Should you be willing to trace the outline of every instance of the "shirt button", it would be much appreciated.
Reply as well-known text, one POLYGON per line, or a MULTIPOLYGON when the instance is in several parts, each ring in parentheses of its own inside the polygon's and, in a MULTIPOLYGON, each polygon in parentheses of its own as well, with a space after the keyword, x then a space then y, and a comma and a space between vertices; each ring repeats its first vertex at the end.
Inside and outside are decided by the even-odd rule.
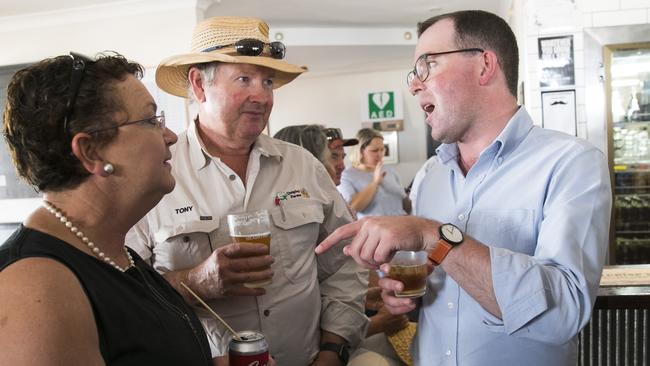
POLYGON ((458 216, 458 220, 463 221, 465 217, 464 214, 459 214, 458 216))
POLYGON ((497 161, 499 162, 497 163, 502 163, 503 159, 503 157, 498 157, 497 161))
POLYGON ((444 353, 448 356, 450 356, 452 352, 451 349, 449 349, 444 353))
POLYGON ((453 309, 454 304, 452 302, 448 302, 447 305, 449 309, 453 309))
POLYGON ((264 310, 263 315, 264 313, 264 316, 268 317, 270 314, 270 310, 266 309, 268 310, 264 310))
POLYGON ((236 179, 236 176, 233 174, 232 173, 229 177, 230 180, 233 181, 236 179))

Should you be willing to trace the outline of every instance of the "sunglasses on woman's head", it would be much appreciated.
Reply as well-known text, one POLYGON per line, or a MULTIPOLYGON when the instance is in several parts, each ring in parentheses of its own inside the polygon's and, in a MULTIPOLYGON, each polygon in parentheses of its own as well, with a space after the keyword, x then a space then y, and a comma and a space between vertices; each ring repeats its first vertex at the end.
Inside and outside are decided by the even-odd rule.
POLYGON ((63 127, 63 131, 66 136, 68 135, 69 123, 73 112, 73 108, 81 85, 82 80, 85 74, 86 65, 94 63, 95 61, 81 54, 73 52, 69 52, 72 59, 72 67, 70 79, 69 93, 64 114, 63 127))

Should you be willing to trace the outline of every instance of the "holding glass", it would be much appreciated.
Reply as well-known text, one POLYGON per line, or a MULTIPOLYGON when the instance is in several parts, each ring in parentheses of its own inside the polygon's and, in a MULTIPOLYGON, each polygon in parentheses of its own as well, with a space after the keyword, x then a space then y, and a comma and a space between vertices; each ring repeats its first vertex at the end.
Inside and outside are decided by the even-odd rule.
POLYGON ((427 264, 427 253, 423 251, 397 251, 390 263, 390 270, 388 274, 389 278, 402 282, 405 285, 403 291, 394 293, 396 297, 415 298, 423 296, 426 291, 426 279, 428 275, 427 264))
MULTIPOLYGON (((270 245, 271 239, 269 215, 267 210, 263 209, 257 211, 245 213, 231 214, 227 215, 229 230, 232 241, 236 243, 241 242, 256 243, 268 246, 270 254, 270 245)), ((263 287, 271 283, 271 279, 267 281, 263 281, 243 284, 249 288, 256 288, 263 287)))

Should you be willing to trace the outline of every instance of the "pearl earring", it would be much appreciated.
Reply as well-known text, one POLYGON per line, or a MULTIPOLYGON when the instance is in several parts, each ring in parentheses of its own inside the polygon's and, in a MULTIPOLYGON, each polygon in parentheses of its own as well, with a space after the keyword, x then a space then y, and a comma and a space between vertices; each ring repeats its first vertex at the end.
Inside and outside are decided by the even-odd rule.
POLYGON ((114 173, 114 166, 110 163, 106 163, 103 167, 104 172, 108 174, 109 175, 114 173))

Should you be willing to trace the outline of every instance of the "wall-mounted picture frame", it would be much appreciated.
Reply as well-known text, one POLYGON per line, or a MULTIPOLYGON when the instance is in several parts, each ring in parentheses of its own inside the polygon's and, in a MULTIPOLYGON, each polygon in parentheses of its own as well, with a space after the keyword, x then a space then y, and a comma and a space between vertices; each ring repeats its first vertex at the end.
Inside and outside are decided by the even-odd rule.
POLYGON ((552 88, 565 87, 571 85, 575 85, 575 77, 573 35, 549 37, 538 38, 538 57, 540 88, 552 88))
POLYGON ((576 96, 575 95, 575 90, 559 90, 557 91, 545 91, 541 93, 542 103, 542 127, 559 131, 575 136, 577 136, 576 96))
POLYGON ((396 164, 399 162, 398 149, 398 131, 393 131, 391 132, 380 132, 383 136, 384 142, 384 149, 385 147, 384 156, 384 164, 396 164))

